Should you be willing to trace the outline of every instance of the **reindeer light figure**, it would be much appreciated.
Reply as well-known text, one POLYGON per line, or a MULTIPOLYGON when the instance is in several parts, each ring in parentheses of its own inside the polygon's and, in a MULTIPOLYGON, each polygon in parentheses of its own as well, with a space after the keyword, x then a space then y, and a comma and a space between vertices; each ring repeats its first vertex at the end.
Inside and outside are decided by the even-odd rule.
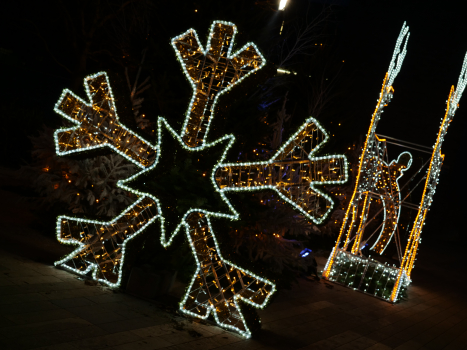
MULTIPOLYGON (((409 35, 408 27, 404 24, 398 38, 392 59, 384 80, 376 108, 373 114, 361 157, 354 191, 345 215, 336 243, 323 272, 323 277, 330 280, 393 302, 398 300, 400 289, 408 285, 427 211, 432 201, 444 157, 441 153, 441 146, 449 124, 453 118, 467 81, 466 77, 467 55, 464 60, 457 88, 452 87, 447 103, 446 114, 442 121, 427 171, 425 187, 419 207, 409 205, 418 211, 403 257, 400 238, 396 233, 402 204, 399 181, 412 163, 412 155, 408 152, 402 152, 397 159, 387 163, 387 149, 386 144, 391 142, 376 133, 376 128, 384 108, 391 100, 394 91, 392 84, 399 71, 406 54, 406 46, 409 35), (380 227, 379 235, 370 249, 382 255, 394 235, 401 262, 400 267, 391 267, 374 259, 362 257, 361 251, 380 227), (383 222, 371 235, 364 235, 369 222, 381 211, 385 212, 383 222), (383 208, 369 221, 369 210, 373 198, 380 200, 383 208)), ((416 149, 412 146, 396 145, 416 149)), ((427 162, 420 169, 412 178, 417 175, 427 162)), ((425 150, 420 151, 430 153, 425 150)))

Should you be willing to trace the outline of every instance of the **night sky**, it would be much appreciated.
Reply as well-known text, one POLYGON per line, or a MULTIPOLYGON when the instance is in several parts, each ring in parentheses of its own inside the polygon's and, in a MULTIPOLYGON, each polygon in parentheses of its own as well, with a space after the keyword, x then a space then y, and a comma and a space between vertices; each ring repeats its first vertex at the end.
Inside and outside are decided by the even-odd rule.
MULTIPOLYGON (((321 117, 323 123, 343 148, 359 139, 367 131, 385 73, 389 65, 396 40, 404 20, 410 28, 408 52, 401 70, 394 83, 394 99, 387 108, 377 129, 379 133, 430 147, 434 144, 440 122, 445 112, 445 104, 451 85, 456 85, 467 46, 467 22, 460 1, 449 2, 449 6, 440 1, 342 1, 335 1, 336 19, 333 25, 333 37, 325 42, 332 46, 332 59, 345 61, 340 76, 347 89, 330 112, 321 117)), ((71 51, 62 31, 63 21, 57 17, 56 9, 38 2, 31 8, 29 2, 19 1, 3 10, 2 31, 0 65, 2 80, 2 134, 12 133, 11 127, 16 126, 22 129, 18 143, 26 142, 25 135, 30 134, 44 122, 52 125, 58 121, 52 109, 63 88, 70 87, 71 81, 67 73, 52 60, 44 45, 44 41, 48 43, 50 50, 66 63, 74 61, 68 56, 71 51), (39 111, 37 119, 27 118, 28 124, 21 120, 21 109, 32 106, 39 111), (35 34, 36 29, 30 21, 38 24, 42 38, 35 34)), ((438 235, 465 234, 462 221, 465 186, 463 156, 465 147, 462 142, 466 128, 467 110, 467 92, 465 92, 443 146, 446 157, 435 198, 422 236, 433 243, 438 235)), ((180 11, 178 1, 159 6, 158 19, 166 30, 155 31, 165 36, 167 60, 176 61, 168 39, 193 26, 204 34, 213 19, 230 20, 238 24, 240 31, 247 33, 240 37, 261 44, 272 23, 276 23, 283 14, 271 12, 270 22, 264 21, 265 33, 257 29, 259 22, 254 23, 256 32, 251 32, 249 16, 257 10, 253 1, 238 1, 238 13, 225 13, 211 8, 212 18, 203 17, 191 10, 208 11, 202 4, 189 3, 180 11)), ((9 143, 2 145, 4 159, 13 155, 27 159, 16 147, 11 137, 9 143)), ((307 6, 307 0, 290 0, 290 11, 299 11, 307 6)), ((182 74, 175 64, 167 64, 169 74, 182 74)), ((88 75, 102 66, 90 65, 88 75)), ((5 160, 7 166, 18 166, 5 160)))

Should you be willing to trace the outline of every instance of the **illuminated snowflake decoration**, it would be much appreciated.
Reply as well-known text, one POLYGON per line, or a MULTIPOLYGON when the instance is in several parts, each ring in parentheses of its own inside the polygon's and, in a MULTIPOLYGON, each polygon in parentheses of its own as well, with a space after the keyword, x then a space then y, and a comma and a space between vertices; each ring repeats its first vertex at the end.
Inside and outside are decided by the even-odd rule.
POLYGON ((75 250, 55 264, 80 274, 91 274, 94 279, 111 287, 120 286, 127 242, 142 232, 152 223, 159 220, 161 232, 161 245, 169 246, 177 232, 184 231, 194 254, 197 268, 180 306, 180 310, 187 315, 205 319, 212 313, 218 324, 248 337, 252 334, 240 309, 239 301, 261 308, 265 307, 276 288, 274 283, 228 261, 222 255, 211 224, 211 218, 239 219, 239 215, 226 196, 229 191, 245 191, 272 190, 308 219, 316 223, 322 222, 332 209, 332 199, 325 193, 317 189, 318 185, 344 183, 347 179, 347 162, 343 155, 317 157, 316 153, 328 139, 328 135, 315 119, 309 118, 268 161, 245 163, 226 163, 225 158, 236 137, 228 135, 208 143, 206 139, 214 115, 213 111, 220 95, 265 65, 265 59, 254 44, 248 43, 233 54, 232 50, 236 29, 233 23, 216 21, 212 24, 206 49, 202 47, 195 30, 191 29, 171 41, 185 73, 193 88, 193 94, 182 130, 176 132, 163 117, 157 121, 157 144, 152 144, 125 127, 119 120, 108 76, 103 72, 84 78, 88 103, 66 89, 55 107, 55 111, 74 123, 75 127, 56 130, 55 137, 57 155, 63 155, 107 146, 140 167, 141 171, 129 178, 118 182, 119 187, 138 195, 138 200, 113 220, 106 222, 62 216, 57 219, 57 236, 60 242, 77 246, 75 250), (202 191, 211 199, 193 207, 184 207, 182 198, 202 191), (166 180, 179 182, 181 186, 165 186, 166 180), (174 171, 175 164, 185 166, 185 172, 174 171), (188 175, 190 185, 182 184, 188 175), (212 203, 220 205, 215 209, 212 203))

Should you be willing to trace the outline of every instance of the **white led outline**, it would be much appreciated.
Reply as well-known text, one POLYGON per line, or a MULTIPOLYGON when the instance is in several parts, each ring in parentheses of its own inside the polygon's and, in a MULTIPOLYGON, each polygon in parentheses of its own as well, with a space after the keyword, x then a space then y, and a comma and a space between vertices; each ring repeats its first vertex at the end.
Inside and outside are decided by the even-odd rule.
MULTIPOLYGON (((214 113, 212 112, 201 146, 191 148, 186 146, 181 137, 170 126, 163 117, 158 118, 158 132, 159 144, 155 146, 130 130, 119 120, 109 79, 106 72, 99 72, 85 77, 85 89, 91 105, 68 89, 64 89, 53 110, 78 126, 70 128, 61 128, 55 131, 54 136, 57 155, 61 156, 77 152, 108 146, 125 158, 145 170, 143 170, 127 179, 117 181, 117 187, 128 190, 141 196, 137 201, 125 209, 115 218, 107 222, 64 216, 58 216, 56 230, 58 240, 67 245, 79 245, 74 251, 55 263, 83 276, 93 270, 93 279, 112 287, 118 287, 121 283, 121 278, 126 242, 140 234, 153 222, 157 219, 161 219, 161 244, 165 247, 171 244, 174 237, 183 225, 188 231, 188 225, 185 220, 188 215, 194 212, 201 212, 205 215, 220 258, 222 256, 209 220, 210 216, 225 218, 235 220, 239 218, 239 214, 230 203, 223 191, 219 189, 215 180, 215 174, 235 140, 234 136, 230 134, 210 143, 205 142, 214 113), (211 179, 216 190, 229 208, 232 214, 226 214, 197 209, 191 209, 186 212, 180 223, 167 240, 165 235, 164 218, 161 213, 159 200, 152 195, 138 191, 126 186, 126 182, 131 180, 151 169, 157 164, 160 153, 162 122, 166 127, 185 149, 192 151, 198 151, 213 146, 218 143, 229 139, 223 154, 218 162, 213 168, 211 179), (119 150, 113 145, 108 143, 72 150, 60 152, 59 148, 58 133, 74 130, 80 127, 81 123, 65 114, 58 107, 68 93, 86 106, 92 108, 92 98, 87 81, 96 78, 101 75, 105 75, 112 105, 116 120, 122 128, 144 142, 156 152, 156 160, 147 168, 143 165, 119 150), (113 224, 132 208, 145 199, 146 196, 155 202, 158 213, 122 243, 122 257, 120 263, 117 282, 113 283, 97 278, 98 264, 86 262, 90 264, 85 271, 81 271, 64 264, 85 248, 84 244, 75 239, 61 239, 61 226, 62 220, 68 220, 106 226, 113 224)), ((219 23, 234 26, 234 31, 228 51, 228 58, 231 59, 248 47, 253 46, 262 61, 258 68, 254 68, 232 84, 217 94, 211 108, 213 111, 219 96, 265 65, 266 61, 260 51, 254 43, 248 43, 231 55, 231 51, 236 33, 236 26, 229 22, 215 21, 211 26, 210 38, 212 37, 214 26, 219 23)), ((247 337, 251 336, 237 302, 238 298, 256 307, 264 308, 269 298, 276 290, 275 284, 254 274, 247 269, 241 268, 222 257, 224 262, 238 269, 246 272, 251 276, 265 283, 271 284, 272 288, 265 300, 261 305, 252 302, 236 294, 233 299, 238 311, 248 332, 243 332, 236 327, 220 324, 215 311, 214 316, 219 324, 226 328, 235 329, 241 334, 247 337)), ((333 159, 340 158, 344 160, 345 174, 345 180, 318 182, 322 184, 339 184, 345 182, 348 176, 348 169, 346 157, 338 155, 324 157, 310 158, 326 141, 328 137, 327 133, 322 129, 326 139, 312 151, 309 156, 310 160, 333 159)), ((192 98, 181 134, 184 135, 194 100, 192 98)), ((196 37, 201 50, 202 46, 195 30, 191 29, 181 35, 172 39, 172 45, 176 48, 173 41, 192 31, 196 37)), ((194 86, 178 51, 175 50, 190 83, 194 86)), ((329 202, 333 203, 332 199, 312 186, 314 182, 309 185, 316 192, 324 196, 329 202)), ((300 211, 304 211, 288 198, 283 198, 300 211)), ((318 122, 313 118, 308 118, 304 126, 311 120, 320 128, 318 122)), ((204 53, 209 52, 211 39, 209 39, 207 49, 204 53)), ((290 138, 298 136, 298 132, 290 138)), ((195 96, 195 87, 192 92, 195 96)))
MULTIPOLYGON (((447 129, 454 116, 458 106, 459 101, 467 84, 467 53, 466 53, 458 80, 458 84, 447 102, 447 111, 441 120, 441 125, 437 135, 437 139, 433 147, 433 151, 430 164, 427 170, 427 177, 425 183, 424 195, 421 200, 418 212, 412 228, 404 254, 402 264, 406 264, 406 268, 401 267, 402 272, 398 274, 398 289, 404 281, 404 277, 410 280, 411 271, 415 267, 414 263, 418 248, 418 245, 421 241, 421 234, 425 221, 427 213, 433 201, 433 197, 436 191, 436 185, 438 184, 441 167, 444 157, 441 153, 441 148, 444 138, 447 133, 447 129)), ((397 298, 397 294, 395 294, 393 299, 397 298)))
MULTIPOLYGON (((358 264, 362 263, 366 264, 370 262, 374 263, 376 270, 380 268, 387 275, 386 285, 389 281, 394 282, 394 287, 397 282, 397 277, 400 270, 395 265, 391 266, 383 264, 376 260, 370 258, 368 259, 364 259, 342 249, 338 249, 336 253, 336 260, 333 265, 331 269, 330 276, 334 276, 341 268, 341 264, 347 262, 341 257, 344 256, 349 259, 351 267, 357 260, 358 264), (352 256, 348 258, 347 254, 351 254, 352 256)), ((402 286, 407 287, 411 282, 411 281, 403 270, 402 279, 402 283, 398 286, 397 291, 397 296, 402 286)), ((353 281, 346 283, 337 282, 337 280, 342 274, 342 270, 337 277, 334 277, 335 282, 344 285, 350 286, 353 281)), ((376 289, 373 295, 386 301, 390 301, 392 292, 389 295, 389 297, 385 298, 382 296, 376 296, 376 292, 380 289, 376 289)), ((392 291, 389 289, 385 286, 383 293, 387 290, 392 291)), ((325 267, 323 271, 328 267, 329 259, 325 267)), ((334 247, 332 253, 337 249, 334 247)), ((362 290, 360 291, 366 292, 366 290, 362 290)), ((357 290, 357 287, 352 289, 357 290)), ((356 275, 352 275, 352 277, 356 275)))
POLYGON ((408 40, 410 36, 409 28, 404 20, 402 28, 398 37, 391 61, 388 70, 388 86, 392 86, 395 79, 400 71, 403 62, 407 52, 406 48, 408 40), (401 53, 401 45, 404 40, 404 45, 401 53), (397 57, 397 63, 395 62, 397 57))
MULTIPOLYGON (((185 120, 181 132, 181 137, 185 136, 192 107, 195 100, 197 88, 188 72, 187 68, 180 53, 175 44, 176 41, 190 34, 194 34, 195 37, 199 46, 199 49, 204 56, 208 55, 211 45, 211 41, 216 24, 221 24, 231 26, 233 27, 233 33, 227 53, 227 59, 231 60, 240 53, 248 48, 248 47, 253 46, 257 53, 261 58, 261 63, 258 68, 254 68, 243 76, 227 87, 221 90, 217 93, 211 106, 211 114, 201 143, 204 144, 206 140, 212 121, 214 118, 214 112, 219 96, 228 91, 234 86, 253 73, 257 71, 266 65, 266 60, 256 45, 252 42, 247 43, 233 54, 230 54, 235 41, 235 37, 237 30, 237 28, 235 24, 231 22, 221 21, 214 21, 211 25, 206 50, 204 50, 201 42, 195 29, 191 28, 179 35, 171 39, 171 43, 175 51, 176 55, 193 90, 193 94, 188 107, 185 120)), ((205 116, 206 105, 203 114, 205 116)))
POLYGON ((189 296, 189 294, 200 269, 200 263, 189 232, 189 226, 186 222, 184 223, 187 237, 193 252, 197 265, 197 269, 194 274, 189 286, 182 300, 179 304, 180 311, 190 316, 203 319, 207 319, 211 313, 212 313, 218 325, 231 330, 235 330, 243 336, 247 338, 251 338, 251 333, 244 318, 237 300, 238 299, 257 308, 264 309, 268 302, 270 297, 276 290, 276 285, 267 279, 258 276, 246 269, 238 266, 223 257, 216 238, 212 228, 209 215, 206 215, 206 219, 208 224, 209 229, 217 250, 217 254, 222 262, 226 263, 241 271, 245 272, 252 277, 264 283, 272 286, 271 290, 267 295, 262 304, 255 303, 246 298, 242 297, 241 294, 237 293, 233 296, 233 300, 245 327, 247 331, 242 331, 237 327, 221 323, 218 318, 217 313, 212 305, 202 305, 208 309, 208 310, 205 316, 200 316, 183 308, 189 296))
MULTIPOLYGON (((368 164, 368 158, 373 152, 369 152, 375 140, 369 138, 370 133, 375 134, 376 127, 384 110, 385 105, 390 102, 392 95, 392 86, 395 79, 399 73, 407 52, 407 45, 410 34, 408 25, 407 27, 405 21, 398 36, 392 58, 378 99, 378 103, 372 117, 369 130, 366 135, 367 139, 365 143, 366 148, 364 149, 360 158, 359 167, 357 177, 357 183, 347 209, 336 244, 335 248, 337 248, 341 242, 341 236, 344 232, 344 228, 348 221, 350 208, 355 206, 353 203, 357 190, 361 199, 361 193, 366 192, 368 187, 368 179, 364 182, 360 182, 360 176, 365 180, 362 168, 368 164), (402 42, 404 43, 401 51, 402 42)), ((333 250, 330 255, 326 264, 326 269, 322 271, 326 278, 330 277, 337 254, 337 250, 333 250)), ((352 228, 348 228, 342 249, 347 249, 349 236, 352 228)), ((352 212, 356 211, 354 207, 352 212)))
POLYGON ((312 216, 294 202, 281 193, 276 186, 271 185, 267 185, 244 187, 230 187, 219 190, 225 192, 255 191, 265 189, 269 189, 274 191, 285 201, 291 205, 303 215, 316 224, 322 223, 333 209, 334 201, 329 195, 318 189, 313 185, 340 184, 345 183, 348 179, 348 163, 345 155, 334 155, 317 157, 313 157, 328 140, 329 136, 325 130, 314 117, 309 117, 287 141, 282 144, 281 148, 267 161, 240 163, 224 163, 220 165, 220 167, 241 166, 265 166, 274 163, 287 146, 311 123, 314 123, 317 127, 325 136, 321 143, 320 143, 309 153, 308 158, 311 162, 326 159, 342 159, 344 166, 344 180, 332 181, 327 180, 323 181, 310 181, 310 189, 321 196, 322 196, 332 204, 328 210, 324 213, 322 217, 318 219, 312 216))
POLYGON ((148 144, 151 148, 155 149, 155 146, 143 138, 127 128, 125 126, 119 119, 115 102, 109 78, 106 72, 103 71, 84 77, 84 85, 87 96, 91 104, 85 101, 68 89, 64 89, 59 99, 54 106, 54 111, 78 126, 67 128, 59 128, 54 133, 54 137, 56 154, 60 156, 105 147, 109 147, 120 155, 139 167, 144 168, 142 164, 121 151, 112 144, 107 142, 104 142, 98 145, 90 146, 72 150, 64 151, 60 151, 59 144, 58 134, 69 131, 73 131, 79 129, 81 125, 81 123, 60 110, 59 107, 68 93, 87 107, 92 109, 93 101, 89 86, 86 82, 90 80, 95 79, 103 74, 107 82, 108 90, 109 91, 112 108, 115 114, 115 119, 123 129, 129 133, 138 137, 138 139, 148 144))
POLYGON ((217 184, 214 182, 214 190, 220 194, 223 201, 228 207, 232 214, 227 214, 216 212, 212 212, 198 208, 190 208, 184 215, 175 229, 168 239, 166 239, 166 235, 163 215, 159 200, 155 197, 145 192, 133 189, 132 187, 125 185, 125 183, 133 180, 145 173, 153 169, 157 166, 161 152, 162 142, 162 127, 165 127, 180 144, 181 147, 191 152, 204 150, 226 140, 230 140, 227 144, 225 149, 220 159, 213 168, 211 179, 213 178, 218 166, 225 158, 229 150, 235 141, 235 137, 231 134, 226 135, 219 139, 210 143, 204 143, 203 145, 196 147, 187 147, 182 138, 168 123, 164 117, 158 117, 158 143, 156 147, 156 159, 152 165, 128 178, 117 181, 117 186, 125 190, 141 196, 147 196, 156 201, 161 219, 161 244, 165 247, 169 246, 175 236, 183 226, 188 215, 194 212, 203 212, 207 216, 212 216, 224 218, 228 218, 232 220, 236 220, 239 218, 239 214, 230 203, 226 196, 219 190, 217 184))
POLYGON ((149 220, 141 227, 131 235, 128 235, 121 245, 122 255, 118 268, 118 277, 117 282, 113 283, 105 279, 96 278, 99 268, 97 264, 87 261, 89 264, 88 268, 84 271, 76 269, 65 264, 67 262, 73 259, 73 257, 85 249, 86 245, 78 240, 76 239, 63 239, 61 236, 61 226, 63 220, 79 222, 79 223, 94 224, 105 226, 109 226, 115 223, 126 213, 145 199, 145 197, 141 197, 131 205, 121 212, 118 216, 107 222, 81 218, 71 217, 64 215, 58 217, 56 229, 57 240, 62 243, 68 245, 75 245, 79 246, 69 254, 54 263, 55 266, 60 266, 80 275, 85 275, 92 271, 93 271, 92 276, 94 280, 105 284, 112 288, 119 287, 121 283, 122 269, 124 261, 126 245, 128 241, 129 241, 141 233, 155 220, 160 217, 159 213, 149 220))
MULTIPOLYGON (((407 151, 403 151, 405 152, 400 153, 397 160, 393 160, 388 164, 384 161, 382 161, 385 166, 389 169, 391 165, 398 162, 400 158, 404 153, 410 155, 410 160, 405 168, 401 169, 401 174, 397 177, 396 182, 395 180, 398 193, 399 201, 399 205, 397 219, 396 224, 393 229, 382 251, 377 254, 382 254, 385 250, 389 244, 393 236, 399 222, 400 214, 402 205, 401 204, 401 196, 399 183, 398 181, 411 166, 412 164, 413 158, 411 153, 407 151)), ((374 244, 369 250, 373 250, 379 241, 384 230, 386 221, 386 216, 385 203, 382 199, 382 203, 384 208, 383 213, 384 211, 383 225, 379 234, 379 235, 374 244)), ((383 199, 381 195, 379 196, 383 199)))

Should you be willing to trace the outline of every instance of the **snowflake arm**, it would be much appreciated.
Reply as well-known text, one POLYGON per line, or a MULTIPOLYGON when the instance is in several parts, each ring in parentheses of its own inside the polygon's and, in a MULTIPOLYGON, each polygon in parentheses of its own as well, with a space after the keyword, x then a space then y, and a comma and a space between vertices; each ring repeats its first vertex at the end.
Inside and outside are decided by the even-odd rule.
POLYGON ((275 285, 269 281, 239 267, 223 258, 219 250, 218 244, 212 229, 209 217, 201 213, 194 213, 186 220, 185 229, 198 267, 192 279, 191 284, 179 306, 182 312, 191 316, 206 319, 212 313, 218 324, 225 328, 237 331, 244 336, 250 337, 251 333, 242 314, 238 303, 239 299, 255 307, 264 308, 270 297, 275 291, 275 285))
POLYGON ((185 74, 192 85, 193 93, 181 133, 182 138, 188 146, 195 147, 204 143, 211 123, 214 116, 214 109, 219 97, 252 73, 263 67, 266 61, 254 43, 248 43, 233 54, 231 53, 237 28, 232 22, 214 21, 211 27, 206 50, 202 46, 195 30, 191 29, 172 39, 172 45, 183 68, 185 74))
POLYGON ((64 155, 102 147, 109 147, 127 159, 141 168, 148 166, 153 163, 155 156, 155 147, 150 143, 126 128, 119 120, 108 76, 104 71, 84 78, 85 88, 90 104, 80 98, 68 89, 64 90, 53 110, 78 126, 59 129, 54 134, 57 155, 64 155))
POLYGON ((111 287, 117 287, 121 284, 122 267, 124 260, 126 243, 142 232, 154 221, 159 217, 155 200, 149 197, 141 197, 114 219, 108 222, 62 216, 57 218, 57 238, 61 243, 78 246, 72 253, 55 262, 55 266, 60 266, 79 274, 85 275, 91 272, 94 280, 101 282, 111 287))
POLYGON ((221 164, 216 174, 215 180, 223 192, 261 190, 269 189, 275 191, 284 200, 290 204, 307 218, 317 224, 324 221, 332 209, 333 202, 330 196, 320 190, 316 186, 328 184, 341 184, 346 182, 348 173, 346 157, 342 155, 333 155, 318 157, 314 156, 328 139, 328 135, 322 126, 313 118, 309 118, 289 140, 267 161, 243 163, 231 163, 221 164))

